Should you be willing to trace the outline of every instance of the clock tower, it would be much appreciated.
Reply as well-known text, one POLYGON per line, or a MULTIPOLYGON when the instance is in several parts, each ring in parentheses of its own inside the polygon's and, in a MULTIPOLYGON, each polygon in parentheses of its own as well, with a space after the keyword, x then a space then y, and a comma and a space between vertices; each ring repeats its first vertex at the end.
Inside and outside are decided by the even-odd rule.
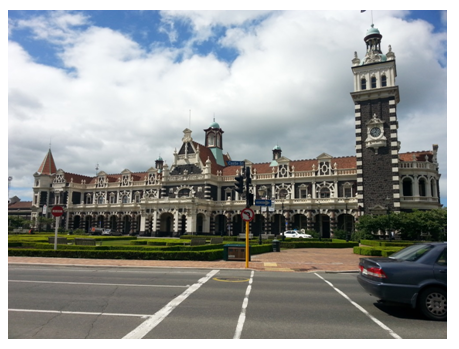
POLYGON ((360 60, 356 52, 352 61, 352 70, 354 78, 354 90, 351 94, 355 107, 355 125, 357 172, 357 193, 358 203, 365 214, 376 213, 385 213, 388 209, 392 211, 400 211, 399 156, 398 125, 396 109, 400 100, 399 89, 395 81, 397 75, 395 57, 390 45, 386 54, 381 52, 381 42, 382 36, 377 28, 372 25, 365 37, 366 49, 364 58, 360 60))

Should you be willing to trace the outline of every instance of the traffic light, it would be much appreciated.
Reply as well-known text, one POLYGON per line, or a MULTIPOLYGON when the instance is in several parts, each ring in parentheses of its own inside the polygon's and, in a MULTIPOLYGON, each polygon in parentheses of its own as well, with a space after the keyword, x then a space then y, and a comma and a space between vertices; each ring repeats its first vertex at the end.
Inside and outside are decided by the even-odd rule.
POLYGON ((254 194, 250 193, 247 193, 246 196, 246 207, 251 208, 249 207, 253 206, 254 202, 254 194))
POLYGON ((250 171, 250 167, 246 167, 245 171, 246 183, 246 207, 250 207, 254 205, 253 204, 254 194, 250 193, 251 178, 250 171))
POLYGON ((239 175, 235 177, 236 182, 234 183, 235 187, 235 191, 241 194, 245 193, 244 192, 244 177, 241 175, 239 175))

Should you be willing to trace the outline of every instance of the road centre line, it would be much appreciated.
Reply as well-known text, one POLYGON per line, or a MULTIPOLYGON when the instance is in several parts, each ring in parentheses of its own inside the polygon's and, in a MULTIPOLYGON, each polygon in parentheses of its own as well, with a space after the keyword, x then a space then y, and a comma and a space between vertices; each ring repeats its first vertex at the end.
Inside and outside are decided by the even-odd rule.
POLYGON ((120 287, 124 286, 129 287, 154 287, 175 288, 185 288, 190 286, 188 285, 154 285, 132 284, 122 284, 100 283, 93 283, 73 282, 69 282, 49 281, 45 281, 25 280, 8 280, 8 282, 23 283, 34 283, 55 284, 59 284, 80 285, 103 286, 115 286, 120 287))
POLYGON ((235 335, 234 333, 233 339, 240 339, 243 327, 245 322, 246 316, 246 311, 248 303, 248 298, 251 291, 253 281, 254 271, 252 271, 251 274, 248 287, 247 287, 244 300, 243 301, 242 308, 238 321, 236 328, 235 335))
POLYGON ((108 316, 131 317, 139 317, 143 318, 148 317, 151 315, 145 314, 134 314, 116 313, 112 313, 90 312, 67 311, 44 310, 26 309, 9 309, 7 310, 13 312, 46 313, 58 314, 73 315, 85 315, 104 316, 108 316))
POLYGON ((213 270, 205 276, 198 280, 198 282, 192 285, 188 288, 180 295, 172 300, 156 313, 152 315, 145 321, 125 336, 124 335, 123 339, 141 339, 148 333, 163 321, 173 310, 189 296, 193 293, 216 274, 220 271, 218 270, 213 270))
POLYGON ((334 290, 340 294, 346 299, 353 305, 368 317, 379 326, 385 330, 388 331, 391 336, 396 339, 402 339, 402 337, 401 337, 383 323, 381 321, 374 317, 370 314, 362 307, 350 299, 347 295, 337 288, 330 282, 324 279, 323 277, 316 273, 314 273, 315 275, 331 286, 334 290))

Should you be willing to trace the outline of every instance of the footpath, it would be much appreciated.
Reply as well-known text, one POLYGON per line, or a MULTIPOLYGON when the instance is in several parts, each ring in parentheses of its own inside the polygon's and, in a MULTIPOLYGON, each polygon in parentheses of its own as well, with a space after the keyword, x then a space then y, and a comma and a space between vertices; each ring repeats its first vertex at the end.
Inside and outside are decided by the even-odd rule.
POLYGON ((245 261, 226 261, 222 260, 214 261, 179 261, 157 260, 120 260, 98 259, 58 258, 26 257, 8 257, 8 264, 26 264, 49 265, 76 266, 121 267, 147 267, 170 268, 226 269, 246 269, 261 271, 294 272, 357 272, 359 260, 361 256, 354 254, 352 248, 339 249, 306 248, 304 249, 291 249, 251 256, 251 260, 247 269, 245 261))

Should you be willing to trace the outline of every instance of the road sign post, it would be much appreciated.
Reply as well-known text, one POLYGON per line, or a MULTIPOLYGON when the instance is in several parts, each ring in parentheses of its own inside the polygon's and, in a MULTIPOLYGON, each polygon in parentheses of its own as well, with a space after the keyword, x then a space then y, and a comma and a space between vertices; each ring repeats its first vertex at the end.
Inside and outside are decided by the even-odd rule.
POLYGON ((253 210, 250 208, 246 208, 241 211, 241 215, 242 219, 246 222, 245 226, 246 234, 246 268, 250 267, 249 266, 248 264, 249 260, 249 222, 252 221, 255 215, 253 210))
POLYGON ((54 206, 51 211, 52 215, 56 218, 55 229, 54 249, 55 250, 57 250, 57 237, 58 229, 60 221, 60 217, 63 215, 64 211, 62 207, 60 206, 54 206))

